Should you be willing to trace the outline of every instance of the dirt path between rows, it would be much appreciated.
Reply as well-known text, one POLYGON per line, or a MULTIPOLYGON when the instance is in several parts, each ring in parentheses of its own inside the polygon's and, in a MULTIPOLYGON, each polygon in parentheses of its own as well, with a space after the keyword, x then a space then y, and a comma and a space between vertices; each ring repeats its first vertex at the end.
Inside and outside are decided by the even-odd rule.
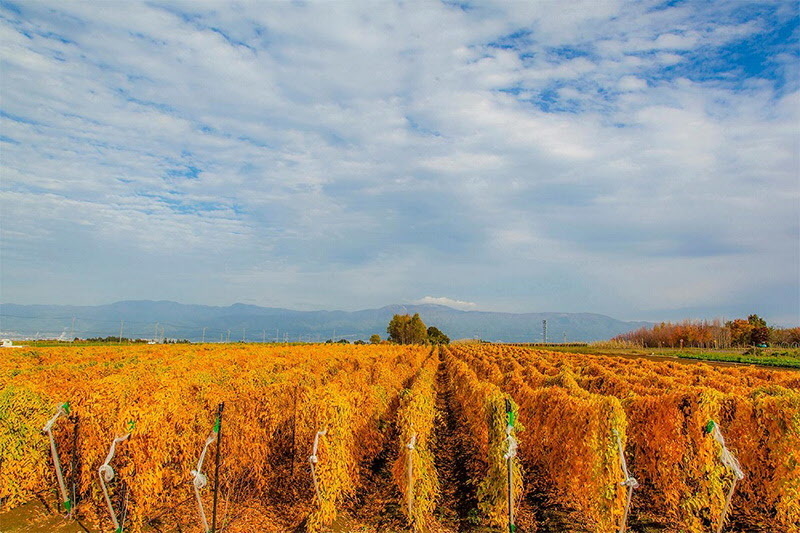
POLYGON ((477 499, 475 487, 470 485, 469 475, 465 467, 467 456, 458 434, 458 421, 454 415, 452 393, 442 362, 437 373, 436 392, 436 404, 437 418, 432 441, 436 469, 441 491, 436 513, 441 523, 442 531, 474 531, 477 519, 477 499))

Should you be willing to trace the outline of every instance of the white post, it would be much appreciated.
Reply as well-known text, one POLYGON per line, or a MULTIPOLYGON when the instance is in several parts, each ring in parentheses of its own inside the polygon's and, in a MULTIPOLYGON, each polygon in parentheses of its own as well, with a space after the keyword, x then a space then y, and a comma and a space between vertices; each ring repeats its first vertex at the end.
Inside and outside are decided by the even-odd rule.
POLYGON ((58 454, 54 437, 52 433, 52 427, 60 416, 68 417, 69 405, 66 403, 59 406, 55 414, 47 423, 41 431, 49 436, 51 453, 55 469, 60 492, 62 497, 62 501, 65 508, 72 515, 72 502, 69 497, 64 480, 62 469, 58 454))
POLYGON ((121 531, 120 525, 118 521, 116 513, 111 502, 106 483, 107 483, 113 480, 115 476, 115 472, 109 463, 114 458, 117 443, 124 441, 130 437, 130 432, 122 437, 118 437, 113 440, 108 454, 105 461, 98 470, 100 481, 104 496, 111 518, 113 524, 116 531, 121 531))
POLYGON ((318 459, 317 454, 320 436, 325 436, 327 433, 327 428, 317 432, 315 435, 312 451, 312 455, 308 458, 311 466, 312 475, 312 479, 314 484, 315 494, 318 502, 321 502, 321 498, 320 494, 319 483, 316 474, 316 464, 318 463, 318 459))
POLYGON ((204 488, 207 484, 208 480, 206 475, 202 473, 203 464, 207 450, 210 444, 217 440, 217 435, 216 431, 212 431, 211 435, 206 440, 195 470, 190 471, 193 477, 193 485, 196 498, 201 519, 201 523, 203 528, 203 533, 207 533, 209 528, 200 493, 200 489, 204 488))
POLYGON ((408 450, 407 457, 407 510, 410 523, 413 525, 413 509, 414 493, 413 470, 413 453, 415 449, 417 435, 415 432, 406 446, 408 450))
POLYGON ((737 481, 744 479, 745 476, 737 459, 728 449, 723 436, 717 424, 711 419, 706 426, 706 432, 711 434, 714 439, 720 444, 720 460, 735 476, 728 492, 719 523, 716 529, 716 533, 722 533, 731 503, 732 498, 737 481))
POLYGON ((617 442, 621 468, 626 479, 619 484, 628 487, 626 503, 620 525, 619 529, 619 533, 626 533, 627 522, 633 489, 638 487, 639 485, 638 481, 629 474, 622 444, 619 435, 616 431, 614 431, 617 442))

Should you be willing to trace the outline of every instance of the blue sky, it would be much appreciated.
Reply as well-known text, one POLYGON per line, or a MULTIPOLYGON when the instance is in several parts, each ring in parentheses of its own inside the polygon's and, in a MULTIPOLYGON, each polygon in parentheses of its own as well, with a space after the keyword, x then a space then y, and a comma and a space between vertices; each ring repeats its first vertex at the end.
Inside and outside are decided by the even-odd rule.
POLYGON ((600 1, 546 2, 0 2, 0 160, 1 236, 0 302, 100 304, 125 299, 162 299, 222 306, 237 302, 302 309, 358 309, 394 303, 439 302, 470 310, 601 312, 620 318, 649 320, 761 314, 780 324, 800 324, 800 55, 797 1, 600 1))

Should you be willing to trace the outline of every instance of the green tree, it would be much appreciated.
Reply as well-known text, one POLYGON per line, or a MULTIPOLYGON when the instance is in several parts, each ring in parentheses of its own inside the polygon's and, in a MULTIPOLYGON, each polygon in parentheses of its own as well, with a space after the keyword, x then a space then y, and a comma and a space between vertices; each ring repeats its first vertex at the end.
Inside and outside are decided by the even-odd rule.
POLYGON ((410 317, 408 314, 404 315, 399 315, 395 314, 387 327, 388 340, 400 344, 406 344, 408 324, 410 321, 410 317))
POLYGON ((766 321, 756 314, 748 315, 748 323, 754 326, 750 333, 749 339, 750 345, 763 345, 768 344, 771 333, 771 328, 768 327, 766 321))
POLYGON ((380 335, 376 334, 374 334, 370 336, 369 341, 372 344, 380 344, 381 340, 381 339, 380 335))
POLYGON ((427 331, 427 327, 421 319, 418 313, 415 313, 412 317, 409 324, 409 335, 411 344, 422 344, 426 342, 428 338, 427 331))
POLYGON ((451 339, 437 328, 433 326, 427 328, 427 338, 429 343, 434 344, 449 344, 451 339))
POLYGON ((747 321, 755 328, 766 328, 767 324, 765 320, 760 317, 756 314, 751 314, 753 315, 749 315, 747 321))
POLYGON ((388 338, 391 341, 400 344, 421 344, 427 342, 427 328, 418 313, 411 316, 407 314, 403 315, 394 315, 387 328, 388 338))

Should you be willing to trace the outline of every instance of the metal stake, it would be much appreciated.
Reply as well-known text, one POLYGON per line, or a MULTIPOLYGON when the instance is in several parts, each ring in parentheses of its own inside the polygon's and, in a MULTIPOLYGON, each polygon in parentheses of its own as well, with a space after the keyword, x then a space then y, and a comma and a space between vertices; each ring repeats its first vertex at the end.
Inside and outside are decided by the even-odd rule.
POLYGON ((219 481, 219 468, 221 453, 221 431, 224 406, 224 401, 218 405, 218 412, 216 425, 217 433, 217 445, 215 461, 215 468, 214 491, 213 498, 212 521, 212 532, 216 533, 217 509, 219 481))

